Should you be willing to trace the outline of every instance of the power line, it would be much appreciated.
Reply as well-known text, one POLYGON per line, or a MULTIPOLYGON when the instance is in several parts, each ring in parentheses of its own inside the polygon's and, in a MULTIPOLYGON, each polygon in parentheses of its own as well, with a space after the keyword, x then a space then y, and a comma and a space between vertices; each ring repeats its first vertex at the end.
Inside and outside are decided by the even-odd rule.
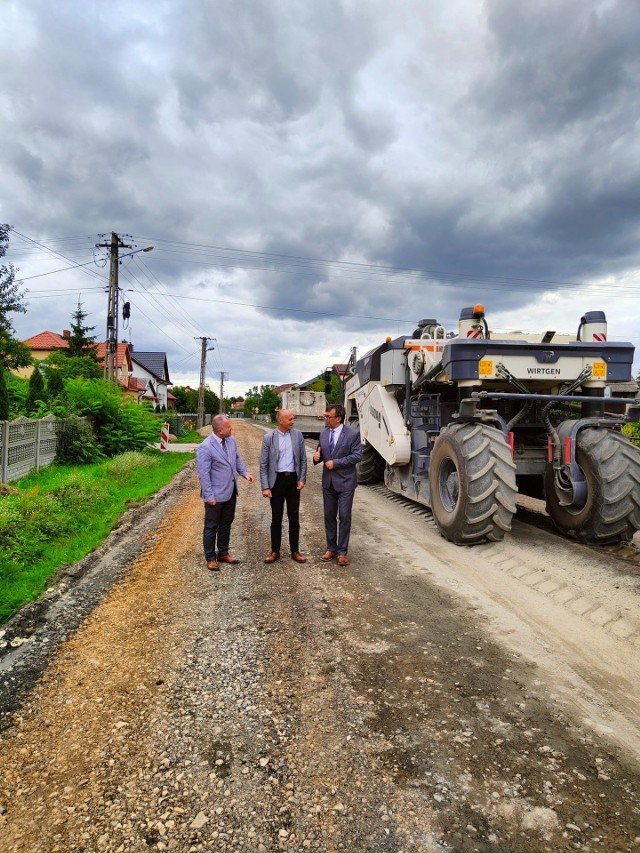
POLYGON ((172 299, 176 307, 193 327, 197 327, 198 326, 197 322, 193 319, 183 307, 169 292, 167 288, 144 262, 144 261, 136 256, 134 260, 137 264, 143 267, 149 280, 155 280, 161 288, 163 288, 162 292, 164 293, 172 299))
MULTIPOLYGON (((442 286, 442 279, 454 279, 448 282, 449 286, 458 286, 471 284, 488 289, 502 290, 504 286, 521 289, 520 285, 538 285, 535 289, 550 287, 557 289, 578 288, 609 294, 613 288, 619 298, 638 294, 638 286, 634 284, 606 284, 564 281, 556 279, 545 279, 465 273, 447 270, 409 268, 359 262, 351 262, 241 249, 212 245, 172 241, 156 240, 157 249, 170 253, 196 253, 205 259, 181 258, 182 262, 195 263, 211 266, 240 267, 253 268, 260 263, 263 269, 301 275, 316 275, 320 272, 330 272, 349 279, 398 284, 397 276, 408 277, 411 283, 439 276, 440 282, 428 281, 431 285, 442 286)), ((23 281, 90 265, 91 261, 32 276, 22 278, 23 281)), ((13 232, 27 240, 32 240, 17 232, 13 232)), ((31 241, 37 245, 45 245, 35 241, 31 241)), ((136 238, 141 241, 149 238, 136 238)))
MULTIPOLYGON (((513 284, 513 282, 572 287, 589 287, 589 283, 550 279, 543 279, 513 276, 500 276, 478 273, 471 273, 425 268, 417 268, 393 266, 360 262, 341 261, 330 259, 240 249, 215 245, 197 244, 175 241, 167 241, 156 238, 138 237, 140 241, 153 240, 156 245, 175 246, 193 251, 220 252, 233 255, 229 260, 236 258, 247 260, 252 258, 260 262, 267 262, 289 264, 300 264, 323 268, 335 268, 345 271, 351 270, 356 271, 375 272, 394 275, 399 273, 412 276, 428 276, 451 277, 476 281, 480 280, 513 284)), ((167 251, 177 251, 168 248, 167 251)))

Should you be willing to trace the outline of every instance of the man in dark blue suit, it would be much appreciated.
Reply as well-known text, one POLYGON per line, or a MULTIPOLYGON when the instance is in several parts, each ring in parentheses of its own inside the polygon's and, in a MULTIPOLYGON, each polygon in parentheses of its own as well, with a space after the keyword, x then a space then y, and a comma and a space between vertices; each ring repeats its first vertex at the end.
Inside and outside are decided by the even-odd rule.
POLYGON ((243 476, 249 483, 253 482, 253 477, 247 470, 237 451, 235 439, 231 435, 232 429, 230 420, 224 415, 216 415, 212 422, 212 432, 205 441, 200 444, 196 452, 198 472, 205 511, 203 543, 208 570, 219 571, 219 563, 236 564, 241 561, 230 555, 229 550, 231 526, 235 515, 237 491, 237 475, 243 476))
POLYGON ((340 405, 330 406, 325 415, 325 424, 327 428, 321 432, 318 447, 313 457, 314 464, 324 462, 322 478, 324 509, 324 519, 327 549, 320 559, 325 562, 338 558, 338 565, 345 566, 349 564, 348 549, 351 525, 351 516, 354 493, 357 486, 357 473, 356 466, 363 456, 359 431, 345 425, 345 408, 340 405))

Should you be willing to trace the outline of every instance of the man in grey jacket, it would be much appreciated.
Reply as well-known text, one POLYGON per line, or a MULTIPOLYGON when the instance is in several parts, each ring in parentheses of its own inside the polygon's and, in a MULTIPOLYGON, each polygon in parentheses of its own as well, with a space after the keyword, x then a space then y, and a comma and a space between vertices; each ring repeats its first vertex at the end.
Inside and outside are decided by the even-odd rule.
POLYGON ((295 417, 292 411, 284 409, 277 413, 277 428, 264 437, 261 451, 260 470, 261 487, 263 496, 270 499, 272 514, 270 533, 271 539, 271 550, 264 562, 270 564, 280 559, 283 513, 286 502, 289 531, 289 541, 292 559, 299 563, 306 563, 306 558, 299 550, 300 525, 299 520, 300 493, 305 484, 307 469, 306 453, 303 434, 294 427, 295 417))

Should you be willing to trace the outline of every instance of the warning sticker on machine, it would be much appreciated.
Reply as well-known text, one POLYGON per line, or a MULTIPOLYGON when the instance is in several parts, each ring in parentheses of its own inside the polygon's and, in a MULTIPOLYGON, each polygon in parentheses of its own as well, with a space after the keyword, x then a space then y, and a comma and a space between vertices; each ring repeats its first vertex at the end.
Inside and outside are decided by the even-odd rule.
POLYGON ((478 370, 479 376, 493 376, 493 361, 485 359, 479 361, 479 365, 478 370))
POLYGON ((606 378, 606 364, 603 362, 594 362, 592 366, 592 376, 599 378, 606 378))

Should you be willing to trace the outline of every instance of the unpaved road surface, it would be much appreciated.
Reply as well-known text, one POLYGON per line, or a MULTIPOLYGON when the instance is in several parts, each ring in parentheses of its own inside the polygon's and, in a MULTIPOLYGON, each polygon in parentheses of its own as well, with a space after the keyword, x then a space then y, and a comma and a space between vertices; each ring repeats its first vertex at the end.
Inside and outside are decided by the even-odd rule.
MULTIPOLYGON (((312 468, 302 498, 302 547, 312 558, 302 567, 287 559, 265 567, 270 510, 257 485, 243 482, 231 546, 244 564, 209 574, 201 554, 202 507, 191 462, 173 485, 142 511, 133 514, 100 552, 62 577, 42 608, 29 610, 10 625, 3 640, 28 639, 17 648, 6 647, 0 666, 0 851, 53 851, 435 851, 521 853, 528 851, 640 851, 640 575, 634 563, 569 542, 520 520, 506 543, 458 549, 438 536, 428 513, 376 488, 357 490, 349 569, 319 562, 324 547, 319 471, 312 468)), ((255 425, 233 424, 241 451, 255 476, 262 433, 255 425)))

